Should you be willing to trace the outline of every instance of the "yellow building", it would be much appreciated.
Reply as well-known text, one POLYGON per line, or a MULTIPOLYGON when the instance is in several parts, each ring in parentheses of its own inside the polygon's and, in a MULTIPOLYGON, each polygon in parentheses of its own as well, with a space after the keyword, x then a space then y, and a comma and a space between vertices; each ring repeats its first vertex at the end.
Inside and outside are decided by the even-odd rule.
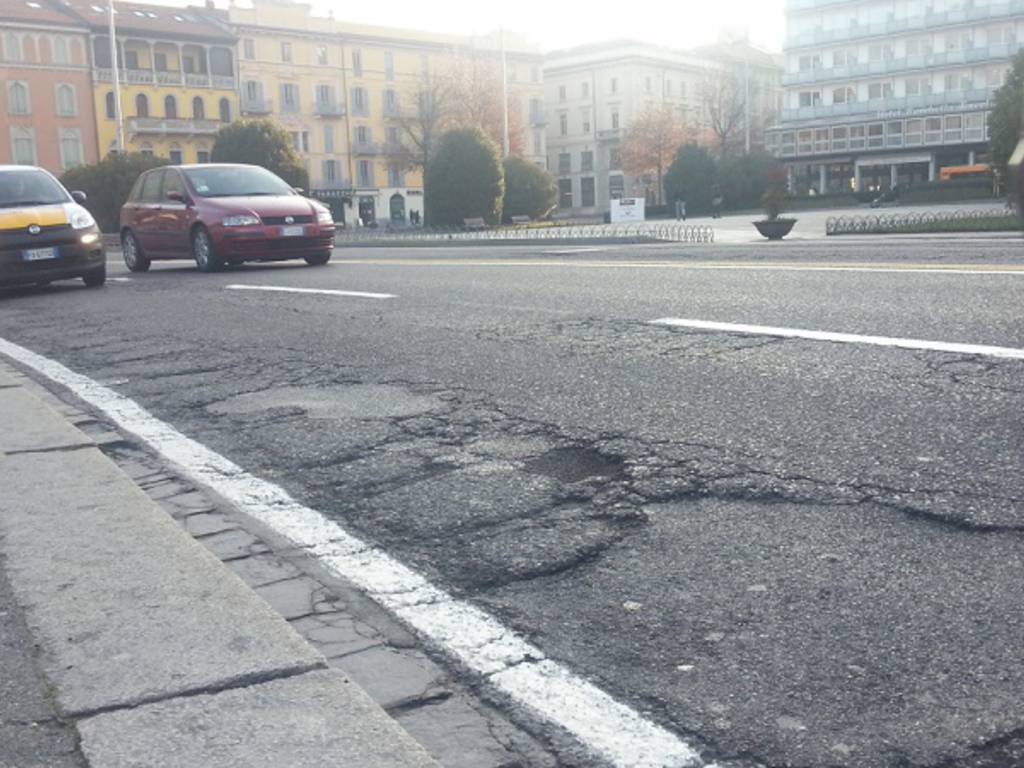
MULTIPOLYGON (((238 83, 235 58, 236 39, 220 14, 211 10, 116 2, 115 20, 125 149, 169 158, 174 163, 208 162, 217 130, 238 116, 238 83)), ((91 60, 98 142, 101 157, 116 148, 117 131, 106 4, 82 0, 64 0, 62 7, 79 18, 90 27, 91 60)))
MULTIPOLYGON (((349 223, 407 223, 423 218, 422 172, 410 158, 409 149, 415 149, 405 130, 434 74, 442 72, 467 52, 498 57, 498 39, 479 40, 418 31, 357 25, 313 15, 309 5, 288 0, 254 0, 251 7, 231 6, 227 16, 239 43, 240 110, 243 116, 274 118, 285 126, 306 163, 313 194, 331 203, 336 219, 349 223)), ((525 156, 544 164, 542 57, 538 52, 510 44, 508 54, 510 91, 521 104, 525 156)))

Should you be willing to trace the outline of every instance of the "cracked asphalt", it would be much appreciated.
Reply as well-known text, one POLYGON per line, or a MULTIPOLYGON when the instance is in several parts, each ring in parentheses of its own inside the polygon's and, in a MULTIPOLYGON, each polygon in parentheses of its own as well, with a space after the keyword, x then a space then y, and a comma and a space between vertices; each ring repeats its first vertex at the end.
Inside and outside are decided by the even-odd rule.
POLYGON ((740 246, 636 246, 545 256, 542 247, 338 251, 331 267, 251 266, 211 277, 181 265, 158 265, 93 292, 70 285, 0 294, 0 335, 105 383, 253 473, 274 482, 458 595, 489 610, 558 660, 729 766, 984 768, 1024 766, 1024 361, 668 328, 649 321, 673 317, 1024 348, 1024 274, 980 274, 1024 266, 1019 239, 871 240, 740 246), (392 293, 392 300, 223 290, 237 283, 392 293), (861 265, 885 271, 774 269, 861 265), (926 272, 960 265, 972 272, 926 272))

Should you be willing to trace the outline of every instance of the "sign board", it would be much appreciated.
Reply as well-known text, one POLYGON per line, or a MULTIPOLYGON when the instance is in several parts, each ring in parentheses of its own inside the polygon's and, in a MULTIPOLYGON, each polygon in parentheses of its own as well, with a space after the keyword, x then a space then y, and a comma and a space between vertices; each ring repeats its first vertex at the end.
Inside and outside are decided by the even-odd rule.
POLYGON ((610 221, 613 223, 624 222, 641 222, 645 220, 645 198, 619 198, 610 201, 610 221))

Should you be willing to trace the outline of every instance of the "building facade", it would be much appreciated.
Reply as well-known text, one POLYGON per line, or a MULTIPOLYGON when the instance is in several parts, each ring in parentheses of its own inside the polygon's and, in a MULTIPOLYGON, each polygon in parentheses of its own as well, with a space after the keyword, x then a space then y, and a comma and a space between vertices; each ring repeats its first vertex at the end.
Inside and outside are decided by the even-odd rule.
POLYGON ((58 175, 76 165, 95 162, 97 158, 97 140, 88 51, 89 39, 87 27, 74 17, 42 2, 34 0, 6 0, 0 8, 0 164, 37 164, 58 175))
MULTIPOLYGON (((176 163, 208 162, 217 130, 238 116, 238 85, 235 50, 236 39, 216 11, 124 2, 117 2, 115 20, 125 149, 165 157, 176 163)), ((96 132, 100 154, 105 155, 117 147, 117 129, 108 23, 107 4, 81 0, 60 0, 60 7, 75 16, 89 28, 96 132)))
MULTIPOLYGON (((286 0, 255 0, 250 8, 231 7, 228 20, 239 39, 241 111, 244 116, 272 118, 284 125, 305 163, 313 193, 330 204, 337 219, 350 223, 399 225, 421 219, 424 212, 422 170, 410 161, 403 122, 433 78, 466 51, 497 51, 491 42, 423 32, 352 24, 313 14, 309 5, 286 0)), ((514 49, 508 53, 510 89, 532 119, 533 136, 527 145, 536 162, 543 162, 541 56, 528 50, 514 49), (533 78, 522 84, 516 80, 518 72, 531 73, 533 78)))
POLYGON ((1016 0, 789 0, 787 19, 785 102, 780 126, 769 133, 769 148, 787 163, 794 193, 872 191, 937 179, 942 167, 980 163, 987 159, 987 120, 995 90, 1005 81, 1010 57, 1019 50, 1024 27, 1024 2, 1016 0))
MULTIPOLYGON (((651 180, 626 173, 621 164, 622 139, 634 120, 649 109, 665 109, 676 116, 693 140, 715 148, 705 90, 724 77, 740 78, 749 110, 744 113, 744 125, 768 119, 781 101, 779 64, 772 56, 743 44, 727 51, 717 45, 696 51, 678 51, 627 40, 585 46, 552 53, 546 57, 544 76, 547 123, 548 169, 558 178, 560 211, 565 215, 596 216, 608 212, 611 198, 642 197, 651 187, 651 180)), ((762 133, 755 130, 753 140, 758 143, 762 133)))

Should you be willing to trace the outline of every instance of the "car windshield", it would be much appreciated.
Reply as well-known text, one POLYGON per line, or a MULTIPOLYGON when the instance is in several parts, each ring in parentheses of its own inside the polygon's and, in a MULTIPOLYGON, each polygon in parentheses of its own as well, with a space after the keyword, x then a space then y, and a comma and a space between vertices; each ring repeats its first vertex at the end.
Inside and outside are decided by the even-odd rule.
POLYGON ((196 194, 203 197, 290 195, 294 194, 292 188, 276 175, 262 168, 254 167, 220 167, 212 166, 207 168, 186 170, 185 173, 196 194))
POLYGON ((34 205, 63 204, 70 201, 69 195, 59 183, 47 174, 35 169, 0 171, 0 208, 7 208, 34 205))

